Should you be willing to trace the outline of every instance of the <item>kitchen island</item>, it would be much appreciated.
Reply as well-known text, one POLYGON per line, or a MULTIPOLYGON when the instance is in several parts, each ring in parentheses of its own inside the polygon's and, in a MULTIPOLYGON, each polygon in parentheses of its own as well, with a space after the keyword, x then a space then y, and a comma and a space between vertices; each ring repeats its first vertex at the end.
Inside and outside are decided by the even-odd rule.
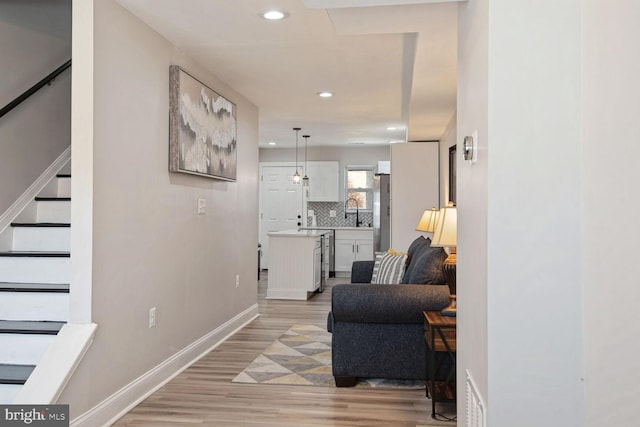
POLYGON ((328 249, 329 239, 325 237, 331 232, 327 230, 287 230, 268 233, 269 241, 269 267, 267 295, 267 299, 280 299, 307 300, 315 291, 321 291, 325 279, 328 274, 328 249))

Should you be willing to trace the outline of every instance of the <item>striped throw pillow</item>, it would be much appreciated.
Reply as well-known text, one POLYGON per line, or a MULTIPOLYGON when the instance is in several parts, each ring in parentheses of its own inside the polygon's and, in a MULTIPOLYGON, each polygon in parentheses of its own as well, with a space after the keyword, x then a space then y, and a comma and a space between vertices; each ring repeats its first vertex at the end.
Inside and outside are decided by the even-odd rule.
POLYGON ((376 284, 397 284, 401 283, 404 274, 407 257, 407 254, 398 255, 385 252, 378 252, 376 255, 373 272, 371 283, 376 284))

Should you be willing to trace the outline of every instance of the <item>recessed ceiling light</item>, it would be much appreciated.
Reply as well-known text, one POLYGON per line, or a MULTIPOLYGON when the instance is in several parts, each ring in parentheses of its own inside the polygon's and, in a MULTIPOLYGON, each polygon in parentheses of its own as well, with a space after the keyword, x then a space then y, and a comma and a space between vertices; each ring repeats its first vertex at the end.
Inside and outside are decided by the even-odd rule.
POLYGON ((261 14, 261 16, 265 19, 273 21, 281 20, 287 17, 288 15, 285 11, 275 10, 269 10, 261 14))
POLYGON ((277 145, 277 143, 273 141, 271 141, 267 143, 269 144, 267 145, 273 145, 271 146, 277 145))
POLYGON ((317 95, 323 98, 328 98, 333 96, 333 93, 326 91, 321 91, 323 92, 318 92, 317 95))
POLYGON ((395 127, 387 127, 387 130, 392 131, 398 129, 395 127))

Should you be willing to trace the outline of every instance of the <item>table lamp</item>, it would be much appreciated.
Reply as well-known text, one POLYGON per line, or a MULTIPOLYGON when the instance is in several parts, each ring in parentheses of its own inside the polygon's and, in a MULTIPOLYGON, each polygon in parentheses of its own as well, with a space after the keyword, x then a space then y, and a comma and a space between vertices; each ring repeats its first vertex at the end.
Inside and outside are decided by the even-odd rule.
POLYGON ((456 208, 451 201, 446 207, 441 209, 435 227, 434 234, 431 245, 433 247, 447 247, 451 249, 450 254, 445 260, 443 266, 443 272, 450 290, 450 305, 441 311, 442 315, 456 316, 456 249, 457 227, 457 213, 456 208))
POLYGON ((430 209, 425 209, 422 215, 417 226, 416 227, 416 231, 429 232, 433 233, 435 229, 435 224, 437 220, 438 212, 434 206, 430 209))

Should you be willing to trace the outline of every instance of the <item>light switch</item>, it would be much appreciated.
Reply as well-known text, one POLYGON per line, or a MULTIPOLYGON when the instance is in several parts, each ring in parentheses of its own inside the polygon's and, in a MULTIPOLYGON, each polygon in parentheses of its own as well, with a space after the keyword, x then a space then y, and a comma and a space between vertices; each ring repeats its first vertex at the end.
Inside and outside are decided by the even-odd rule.
POLYGON ((199 198, 198 201, 197 211, 198 215, 201 215, 205 214, 206 210, 206 199, 202 198, 199 198))

